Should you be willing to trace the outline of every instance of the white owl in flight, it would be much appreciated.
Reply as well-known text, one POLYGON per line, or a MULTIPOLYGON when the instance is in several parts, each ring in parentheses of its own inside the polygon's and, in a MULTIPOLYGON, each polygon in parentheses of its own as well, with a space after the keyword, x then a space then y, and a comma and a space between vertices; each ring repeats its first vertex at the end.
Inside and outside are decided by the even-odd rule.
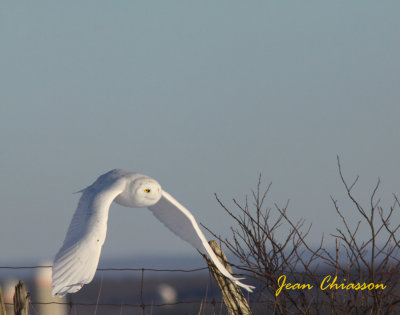
POLYGON ((81 191, 82 195, 69 227, 63 244, 54 259, 52 271, 52 294, 60 296, 78 291, 86 284, 92 281, 98 265, 102 246, 106 237, 108 215, 110 206, 113 201, 121 205, 132 208, 139 207, 148 207, 153 214, 168 228, 178 236, 192 245, 200 252, 208 255, 222 274, 251 293, 254 287, 247 285, 240 282, 241 278, 234 278, 219 261, 204 236, 192 214, 169 194, 163 190, 158 182, 146 175, 115 169, 99 177, 93 184, 81 191))

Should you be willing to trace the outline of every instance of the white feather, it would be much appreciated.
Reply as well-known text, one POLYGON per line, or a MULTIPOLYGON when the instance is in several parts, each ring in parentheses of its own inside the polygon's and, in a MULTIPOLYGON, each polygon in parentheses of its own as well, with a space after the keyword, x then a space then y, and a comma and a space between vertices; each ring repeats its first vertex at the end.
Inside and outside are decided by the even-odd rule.
POLYGON ((192 214, 181 204, 168 193, 166 191, 162 191, 162 196, 159 202, 152 206, 148 207, 161 222, 174 233, 181 238, 189 243, 202 253, 208 255, 222 274, 238 285, 244 288, 251 293, 254 288, 253 286, 246 285, 240 282, 240 278, 233 277, 225 267, 221 263, 210 246, 192 214))
POLYGON ((82 191, 83 193, 71 222, 65 239, 63 245, 55 257, 52 270, 53 288, 52 294, 62 296, 68 293, 73 293, 81 289, 84 284, 91 282, 96 271, 99 260, 101 249, 106 237, 108 214, 110 205, 117 195, 123 191, 125 184, 123 180, 116 181, 100 177, 95 183, 82 191))

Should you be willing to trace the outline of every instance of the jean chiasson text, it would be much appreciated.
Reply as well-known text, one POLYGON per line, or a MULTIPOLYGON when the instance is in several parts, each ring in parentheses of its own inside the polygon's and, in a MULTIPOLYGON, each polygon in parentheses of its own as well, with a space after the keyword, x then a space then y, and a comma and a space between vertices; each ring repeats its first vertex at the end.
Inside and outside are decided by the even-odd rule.
MULTIPOLYGON (((380 284, 361 282, 348 282, 345 278, 339 283, 337 276, 333 277, 329 275, 325 276, 319 286, 320 290, 377 290, 379 289, 384 290, 386 287, 386 285, 380 284)), ((278 279, 278 288, 275 293, 276 297, 280 294, 283 289, 288 290, 311 290, 314 286, 310 284, 292 283, 287 282, 287 278, 286 275, 281 275, 278 279)))

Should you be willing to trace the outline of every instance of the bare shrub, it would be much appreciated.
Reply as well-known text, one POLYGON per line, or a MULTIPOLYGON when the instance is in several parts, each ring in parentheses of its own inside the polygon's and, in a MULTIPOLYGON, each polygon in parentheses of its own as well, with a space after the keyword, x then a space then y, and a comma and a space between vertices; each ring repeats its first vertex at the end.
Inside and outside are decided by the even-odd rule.
POLYGON ((288 202, 282 207, 276 204, 271 207, 265 206, 271 183, 262 191, 260 175, 256 190, 252 191, 250 203, 247 196, 243 205, 234 198, 235 212, 227 208, 216 194, 218 202, 235 223, 230 238, 223 238, 210 231, 231 253, 239 259, 241 264, 234 267, 253 278, 257 287, 256 293, 249 296, 254 314, 270 313, 281 314, 365 314, 392 314, 400 311, 400 241, 399 234, 400 224, 392 224, 391 220, 400 209, 399 198, 394 194, 392 205, 389 209, 384 209, 377 194, 380 183, 379 179, 373 189, 366 208, 353 196, 353 190, 358 181, 358 177, 350 184, 346 181, 338 158, 338 172, 349 199, 360 221, 353 227, 349 222, 349 216, 339 208, 338 201, 331 197, 333 206, 343 225, 336 229, 336 234, 329 235, 337 246, 332 252, 325 247, 323 236, 316 247, 310 245, 309 235, 311 224, 306 225, 305 218, 294 222, 288 215, 288 202), (282 275, 286 275, 286 284, 310 284, 306 287, 294 287, 290 290, 285 288, 277 292, 284 280, 282 275), (370 236, 366 239, 360 236, 360 225, 366 226, 370 236), (371 290, 367 287, 370 283, 383 285, 371 290), (336 276, 336 285, 342 286, 329 288, 336 276))

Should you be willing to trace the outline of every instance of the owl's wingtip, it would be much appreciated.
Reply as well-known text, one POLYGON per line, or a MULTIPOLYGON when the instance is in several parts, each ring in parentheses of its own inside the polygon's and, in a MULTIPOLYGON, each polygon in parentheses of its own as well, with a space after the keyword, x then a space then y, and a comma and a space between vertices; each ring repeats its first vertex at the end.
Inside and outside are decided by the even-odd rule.
POLYGON ((255 287, 256 286, 247 285, 239 281, 237 280, 239 279, 235 279, 234 282, 236 284, 240 287, 241 287, 251 293, 254 291, 255 287))

